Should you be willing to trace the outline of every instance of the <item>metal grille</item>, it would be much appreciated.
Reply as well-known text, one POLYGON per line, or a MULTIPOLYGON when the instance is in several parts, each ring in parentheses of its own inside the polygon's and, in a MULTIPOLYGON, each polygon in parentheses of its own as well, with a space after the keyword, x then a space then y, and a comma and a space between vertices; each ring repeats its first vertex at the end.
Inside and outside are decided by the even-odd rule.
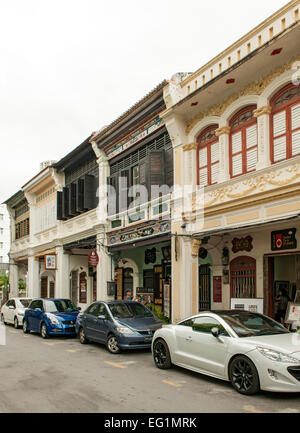
POLYGON ((209 265, 203 265, 199 267, 199 311, 206 311, 210 310, 211 306, 211 273, 209 265))
POLYGON ((249 257, 235 259, 231 264, 231 289, 233 298, 256 298, 256 261, 249 257))

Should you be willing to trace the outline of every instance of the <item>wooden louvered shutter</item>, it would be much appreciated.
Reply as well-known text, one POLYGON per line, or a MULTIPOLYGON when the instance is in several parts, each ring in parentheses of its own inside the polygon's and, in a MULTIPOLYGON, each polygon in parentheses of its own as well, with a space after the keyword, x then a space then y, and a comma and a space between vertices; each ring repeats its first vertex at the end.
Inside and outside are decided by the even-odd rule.
POLYGON ((69 189, 68 187, 64 187, 63 189, 62 196, 62 215, 64 219, 68 219, 69 217, 69 189))
POLYGON ((219 175, 219 161, 220 157, 219 146, 219 141, 216 141, 218 142, 212 144, 210 148, 211 152, 211 184, 215 184, 218 183, 219 175))
POLYGON ((76 210, 76 194, 77 196, 76 187, 77 187, 76 183, 72 183, 69 188, 69 214, 73 216, 77 215, 78 213, 76 210))
POLYGON ((84 180, 82 179, 78 179, 77 184, 76 193, 77 191, 76 204, 76 209, 78 213, 84 212, 84 180))
POLYGON ((63 193, 61 191, 57 191, 57 197, 56 195, 57 201, 57 206, 56 204, 57 214, 57 220, 63 220, 62 204, 62 197, 63 193))
POLYGON ((130 170, 124 170, 122 171, 121 172, 121 176, 119 179, 119 212, 121 213, 127 211, 129 202, 128 197, 128 189, 130 185, 129 182, 130 182, 129 171, 130 170))
POLYGON ((160 186, 164 185, 165 183, 165 170, 164 155, 164 151, 153 151, 149 154, 148 159, 148 192, 149 200, 151 200, 152 199, 151 194, 151 187, 155 185, 160 186))
POLYGON ((204 186, 208 185, 208 151, 207 146, 204 147, 199 149, 199 168, 200 166, 199 175, 199 184, 200 186, 204 186))
POLYGON ((246 129, 246 136, 247 158, 247 172, 249 172, 255 170, 256 168, 258 156, 257 139, 257 124, 254 124, 246 129))
POLYGON ((84 209, 89 210, 90 210, 94 208, 95 184, 94 180, 94 176, 90 175, 85 175, 84 180, 84 209))
POLYGON ((300 104, 291 107, 291 117, 292 137, 292 156, 296 156, 296 155, 300 154, 300 104))
POLYGON ((165 150, 165 183, 171 188, 173 185, 173 170, 174 172, 173 165, 173 148, 169 148, 171 149, 165 150))
POLYGON ((232 177, 237 176, 242 174, 243 172, 243 168, 242 147, 242 133, 240 130, 239 132, 232 134, 232 177))
MULTIPOLYGON (((144 186, 147 189, 148 181, 147 176, 147 162, 145 161, 139 164, 139 177, 140 185, 144 186)), ((148 195, 144 198, 143 195, 142 193, 140 197, 141 203, 147 202, 149 198, 148 199, 148 195)), ((147 190, 148 194, 149 194, 148 190, 147 190)))
POLYGON ((115 175, 107 178, 107 185, 111 186, 114 190, 114 192, 108 190, 107 204, 108 210, 107 208, 108 216, 110 216, 114 215, 118 213, 118 180, 117 175, 115 175))
POLYGON ((274 162, 278 162, 287 158, 287 153, 286 130, 286 110, 285 110, 278 113, 273 116, 273 156, 274 162))

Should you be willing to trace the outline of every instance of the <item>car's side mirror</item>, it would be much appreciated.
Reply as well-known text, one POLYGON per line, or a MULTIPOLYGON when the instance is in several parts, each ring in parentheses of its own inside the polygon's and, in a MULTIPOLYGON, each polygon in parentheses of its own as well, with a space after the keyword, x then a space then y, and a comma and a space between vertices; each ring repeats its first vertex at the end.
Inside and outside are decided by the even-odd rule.
POLYGON ((100 315, 99 314, 98 319, 105 320, 106 320, 106 316, 104 315, 100 315))
POLYGON ((218 338, 219 337, 221 332, 219 328, 217 327, 215 327, 211 329, 211 334, 216 338, 218 338))
POLYGON ((9 306, 9 309, 14 310, 16 308, 13 306, 9 306))
POLYGON ((80 311, 81 311, 81 307, 79 307, 75 310, 80 311))

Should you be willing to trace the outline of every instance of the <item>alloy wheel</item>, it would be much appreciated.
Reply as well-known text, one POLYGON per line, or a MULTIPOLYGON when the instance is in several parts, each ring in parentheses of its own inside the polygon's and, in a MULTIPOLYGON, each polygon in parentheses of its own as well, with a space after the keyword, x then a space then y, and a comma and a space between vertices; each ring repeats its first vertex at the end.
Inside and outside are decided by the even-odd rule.
POLYGON ((171 367, 171 362, 169 350, 167 345, 163 340, 159 340, 154 343, 153 354, 154 360, 157 367, 161 369, 167 369, 171 367))
POLYGON ((253 363, 245 357, 237 357, 232 363, 230 369, 230 376, 232 384, 237 391, 242 394, 248 395, 255 394, 259 389, 259 381, 258 374, 255 367, 253 363))
POLYGON ((79 334, 79 339, 81 344, 85 344, 89 341, 86 338, 84 329, 82 328, 81 327, 79 334))
POLYGON ((19 325, 17 317, 15 317, 14 320, 14 328, 17 329, 18 329, 19 325))
POLYGON ((41 334, 42 338, 47 339, 45 338, 49 338, 48 337, 47 329, 45 324, 42 324, 41 329, 41 334))
POLYGON ((111 353, 116 354, 120 352, 120 348, 119 348, 117 340, 115 336, 110 336, 107 341, 107 347, 108 349, 111 353))

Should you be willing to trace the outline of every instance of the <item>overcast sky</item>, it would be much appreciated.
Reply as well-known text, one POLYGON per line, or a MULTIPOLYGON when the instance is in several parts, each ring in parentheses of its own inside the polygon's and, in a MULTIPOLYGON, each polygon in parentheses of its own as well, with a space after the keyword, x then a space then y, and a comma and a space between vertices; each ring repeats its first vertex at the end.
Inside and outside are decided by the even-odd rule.
POLYGON ((112 0, 0 0, 0 143, 1 147, 0 202, 4 201, 16 192, 31 178, 38 173, 40 162, 50 159, 59 160, 88 137, 90 133, 110 123, 151 90, 164 79, 169 79, 175 72, 193 72, 281 7, 286 4, 288 0, 252 0, 246 3, 237 0, 215 1, 191 0, 112 0))

